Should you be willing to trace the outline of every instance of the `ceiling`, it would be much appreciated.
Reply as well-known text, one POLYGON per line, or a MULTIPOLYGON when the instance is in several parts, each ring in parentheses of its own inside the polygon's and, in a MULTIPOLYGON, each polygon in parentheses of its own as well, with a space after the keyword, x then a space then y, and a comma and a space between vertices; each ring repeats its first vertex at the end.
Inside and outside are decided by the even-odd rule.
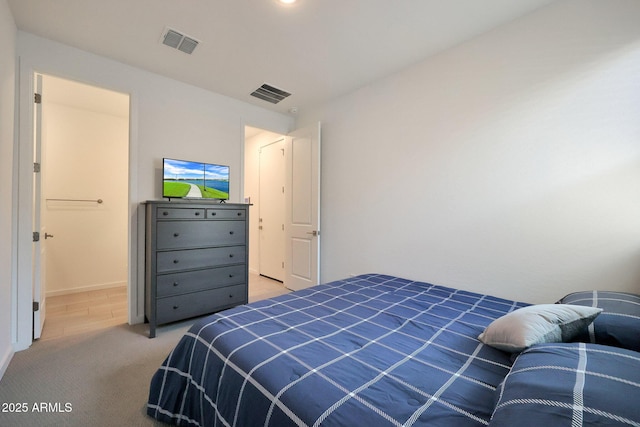
POLYGON ((294 5, 284 6, 272 0, 8 0, 18 29, 234 98, 280 112, 289 113, 293 107, 300 110, 348 93, 437 53, 530 12, 556 0, 300 0, 294 5), (163 34, 167 26, 201 42, 191 55, 161 44, 163 34), (265 82, 293 94, 276 105, 251 97, 250 93, 265 82))

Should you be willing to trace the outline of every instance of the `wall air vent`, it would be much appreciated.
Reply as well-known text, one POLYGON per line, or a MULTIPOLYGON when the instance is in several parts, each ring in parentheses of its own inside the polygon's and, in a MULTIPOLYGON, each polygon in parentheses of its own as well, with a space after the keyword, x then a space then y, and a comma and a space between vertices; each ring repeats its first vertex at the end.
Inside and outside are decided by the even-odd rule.
POLYGON ((274 104, 278 103, 292 94, 280 89, 276 88, 271 85, 265 83, 253 92, 250 95, 274 104))
POLYGON ((161 42, 166 45, 173 48, 177 49, 190 55, 198 45, 199 41, 191 37, 185 35, 175 30, 168 28, 167 27, 163 33, 161 42))

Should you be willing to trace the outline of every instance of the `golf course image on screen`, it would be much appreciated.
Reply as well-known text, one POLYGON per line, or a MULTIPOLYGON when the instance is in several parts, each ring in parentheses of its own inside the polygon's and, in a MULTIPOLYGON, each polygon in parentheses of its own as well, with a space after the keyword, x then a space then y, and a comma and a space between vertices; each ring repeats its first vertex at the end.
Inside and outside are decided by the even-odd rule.
POLYGON ((163 197, 168 198, 199 198, 228 200, 229 196, 229 166, 165 158, 163 161, 163 197))

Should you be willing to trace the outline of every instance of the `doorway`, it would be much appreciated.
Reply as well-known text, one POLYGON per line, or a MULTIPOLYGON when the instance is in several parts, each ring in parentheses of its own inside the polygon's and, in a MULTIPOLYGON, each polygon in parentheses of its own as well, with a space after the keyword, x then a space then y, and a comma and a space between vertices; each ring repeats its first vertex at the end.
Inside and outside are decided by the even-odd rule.
POLYGON ((279 223, 284 232, 283 282, 286 289, 297 290, 320 284, 320 171, 321 124, 299 129, 283 135, 245 125, 244 168, 244 191, 245 201, 254 205, 250 215, 249 252, 249 269, 251 274, 261 274, 261 254, 257 248, 261 246, 260 219, 264 211, 263 204, 273 201, 278 204, 284 202, 283 221, 279 223), (283 156, 284 182, 284 197, 282 201, 273 195, 263 198, 260 188, 260 158, 262 148, 274 148, 271 152, 279 151, 278 141, 282 141, 283 156))
POLYGON ((245 201, 252 204, 250 212, 249 255, 250 295, 255 294, 265 297, 285 290, 283 283, 284 279, 284 247, 285 241, 282 229, 284 222, 284 196, 282 192, 285 176, 284 161, 281 150, 284 146, 284 135, 257 128, 245 126, 244 171, 244 193, 245 201), (275 245, 275 249, 269 253, 269 248, 275 245))
MULTIPOLYGON (((129 131, 129 95, 47 75, 42 75, 40 174, 41 187, 40 222, 46 238, 40 240, 43 255, 40 279, 40 310, 45 316, 40 338, 53 338, 128 322, 128 269, 129 131)), ((39 336, 36 332, 38 325, 34 324, 34 338, 39 336)))

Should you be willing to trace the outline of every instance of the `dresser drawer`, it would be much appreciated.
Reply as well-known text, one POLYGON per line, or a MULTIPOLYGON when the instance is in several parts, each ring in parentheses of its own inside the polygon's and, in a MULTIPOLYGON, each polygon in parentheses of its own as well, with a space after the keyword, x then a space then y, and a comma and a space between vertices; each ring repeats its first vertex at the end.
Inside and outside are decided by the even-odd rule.
POLYGON ((197 249, 174 251, 157 252, 156 257, 156 273, 175 272, 182 270, 197 269, 243 263, 246 262, 246 246, 230 246, 228 247, 197 249))
POLYGON ((205 218, 205 209, 193 208, 157 208, 157 219, 200 219, 205 218))
POLYGON ((158 276, 156 282, 156 295, 158 298, 204 290, 218 288, 240 283, 246 283, 246 265, 234 265, 236 266, 221 267, 210 269, 167 274, 158 276))
POLYGON ((247 289, 247 285, 237 285, 227 287, 204 291, 163 298, 157 300, 157 323, 165 323, 214 312, 235 305, 246 302, 247 289))
POLYGON ((206 209, 206 219, 244 219, 246 215, 246 210, 242 209, 206 209))
POLYGON ((157 325, 206 314, 225 309, 247 302, 248 280, 248 237, 249 205, 236 203, 219 204, 208 201, 181 200, 172 202, 160 201, 146 201, 145 206, 145 318, 149 323, 149 338, 155 337, 157 325))
POLYGON ((157 249, 171 249, 219 245, 227 245, 244 244, 246 223, 245 221, 159 221, 157 224, 157 249))

